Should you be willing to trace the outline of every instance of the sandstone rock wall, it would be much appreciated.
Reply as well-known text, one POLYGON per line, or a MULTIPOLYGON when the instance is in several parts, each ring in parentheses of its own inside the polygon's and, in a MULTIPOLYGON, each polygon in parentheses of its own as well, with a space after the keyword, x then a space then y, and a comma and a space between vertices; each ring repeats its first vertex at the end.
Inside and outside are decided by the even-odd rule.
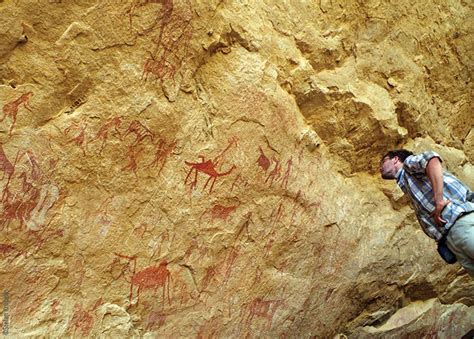
POLYGON ((354 337, 463 336, 474 322, 474 283, 458 265, 444 265, 393 182, 382 182, 377 173, 381 153, 398 146, 420 151, 433 148, 443 156, 445 166, 474 189, 474 140, 472 106, 472 4, 467 1, 344 1, 340 0, 284 1, 167 0, 97 1, 5 1, 0 1, 0 105, 0 167, 1 173, 0 284, 8 310, 8 322, 2 325, 12 335, 90 336, 245 337, 327 337, 336 335, 354 337))

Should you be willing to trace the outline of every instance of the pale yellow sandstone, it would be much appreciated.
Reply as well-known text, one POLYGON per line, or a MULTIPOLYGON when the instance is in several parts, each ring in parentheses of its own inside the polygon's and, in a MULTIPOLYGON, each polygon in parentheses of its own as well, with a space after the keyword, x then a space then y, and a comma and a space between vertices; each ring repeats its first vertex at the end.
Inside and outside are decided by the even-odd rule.
POLYGON ((12 336, 85 337, 335 337, 461 337, 471 329, 474 315, 473 282, 459 265, 445 265, 435 252, 435 244, 423 234, 405 197, 393 182, 383 182, 378 175, 379 158, 390 148, 405 147, 418 152, 432 148, 444 158, 444 166, 473 188, 472 51, 472 4, 463 0, 437 1, 255 1, 145 0, 109 1, 0 1, 0 169, 1 173, 0 282, 3 299, 3 330, 12 336))

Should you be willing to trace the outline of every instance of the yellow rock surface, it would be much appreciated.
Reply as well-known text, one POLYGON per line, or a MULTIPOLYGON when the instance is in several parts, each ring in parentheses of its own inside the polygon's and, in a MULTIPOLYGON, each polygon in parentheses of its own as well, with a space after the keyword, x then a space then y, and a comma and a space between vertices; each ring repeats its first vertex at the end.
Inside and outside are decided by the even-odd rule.
POLYGON ((383 182, 377 173, 380 156, 390 148, 433 149, 443 155, 445 166, 474 188, 474 141, 472 105, 472 5, 465 1, 295 1, 150 0, 104 1, 0 1, 0 169, 1 173, 0 284, 3 295, 3 332, 14 336, 199 337, 368 337, 432 335, 462 337, 474 321, 474 283, 458 265, 445 266, 435 251, 435 244, 422 233, 409 206, 393 182, 383 182), (442 327, 455 323, 446 335, 442 327))

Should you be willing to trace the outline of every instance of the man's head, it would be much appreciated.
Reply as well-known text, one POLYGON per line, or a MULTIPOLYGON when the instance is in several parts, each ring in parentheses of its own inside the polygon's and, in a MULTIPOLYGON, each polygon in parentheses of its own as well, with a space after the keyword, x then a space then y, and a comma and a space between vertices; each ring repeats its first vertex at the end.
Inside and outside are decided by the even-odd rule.
POLYGON ((403 163, 407 157, 413 154, 413 153, 407 150, 403 149, 393 150, 386 153, 382 158, 380 162, 380 172, 383 179, 395 179, 397 173, 399 169, 403 167, 403 163))

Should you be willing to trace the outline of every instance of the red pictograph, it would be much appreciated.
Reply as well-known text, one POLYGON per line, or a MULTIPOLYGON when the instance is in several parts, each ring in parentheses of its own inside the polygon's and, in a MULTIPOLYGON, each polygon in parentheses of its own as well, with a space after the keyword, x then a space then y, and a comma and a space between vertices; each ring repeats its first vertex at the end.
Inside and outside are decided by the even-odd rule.
POLYGON ((218 330, 222 325, 222 316, 213 316, 212 318, 204 322, 199 328, 197 335, 197 339, 218 338, 219 336, 218 330))
POLYGON ((252 212, 249 212, 243 216, 243 222, 235 236, 234 240, 234 244, 243 236, 244 230, 247 238, 248 239, 250 235, 249 228, 250 224, 254 224, 253 220, 252 219, 252 212))
POLYGON ((58 299, 54 299, 51 304, 51 312, 53 316, 57 316, 58 312, 58 308, 60 304, 60 301, 58 299))
POLYGON ((282 180, 281 187, 287 189, 289 177, 290 177, 293 163, 292 160, 291 156, 287 163, 287 168, 284 175, 282 180))
POLYGON ((0 243, 0 257, 5 260, 7 258, 16 253, 17 255, 15 258, 21 254, 22 252, 18 250, 17 249, 15 246, 8 244, 4 243, 0 243))
POLYGON ((270 168, 273 161, 274 166, 268 174, 265 180, 265 183, 268 183, 271 188, 273 183, 277 183, 281 180, 280 186, 285 189, 289 188, 288 187, 289 181, 292 171, 293 165, 293 160, 291 156, 288 160, 287 159, 285 172, 282 177, 282 166, 283 161, 274 156, 273 156, 271 161, 264 153, 261 147, 259 147, 260 154, 257 160, 257 164, 265 173, 265 175, 270 168))
POLYGON ((211 282, 215 279, 217 279, 215 277, 219 272, 221 263, 217 263, 206 268, 206 272, 201 282, 201 291, 206 291, 211 282))
MULTIPOLYGON (((27 160, 31 168, 30 175, 31 173, 31 178, 35 181, 39 181, 42 179, 43 175, 38 161, 35 155, 31 150, 27 150, 26 153, 27 160)), ((56 164, 53 164, 53 169, 55 165, 56 164)), ((50 159, 53 160, 54 163, 54 159, 50 159)))
POLYGON ((88 336, 92 328, 94 320, 92 315, 87 311, 80 304, 76 304, 74 308, 74 312, 70 324, 70 330, 74 329, 72 333, 74 335, 76 334, 76 330, 80 332, 82 336, 88 336))
POLYGON ((282 300, 265 300, 261 298, 256 298, 249 303, 250 304, 245 305, 244 310, 246 311, 247 315, 244 321, 248 330, 249 330, 254 318, 262 318, 266 320, 266 330, 270 330, 272 325, 273 318, 279 307, 280 307, 286 303, 282 300))
POLYGON ((16 165, 23 155, 23 152, 17 151, 15 159, 13 163, 9 160, 3 148, 3 144, 0 143, 0 170, 4 173, 0 180, 4 180, 7 175, 7 181, 4 187, 1 201, 5 201, 4 200, 9 191, 9 185, 14 175, 16 165))
POLYGON ((265 183, 269 182, 269 186, 271 187, 274 181, 278 181, 281 175, 281 167, 280 160, 276 159, 278 158, 273 157, 272 159, 274 163, 275 166, 274 167, 269 173, 265 181, 265 183))
POLYGON ((218 204, 215 204, 210 211, 212 219, 219 219, 226 220, 229 216, 232 213, 236 210, 237 206, 226 206, 218 204))
POLYGON ((44 228, 38 231, 27 231, 28 238, 32 239, 31 244, 28 248, 28 253, 35 253, 39 251, 45 245, 46 241, 50 241, 56 238, 60 238, 64 236, 64 229, 52 229, 49 225, 44 228))
POLYGON ((200 244, 194 239, 193 239, 190 246, 186 251, 184 257, 184 259, 186 262, 199 260, 206 256, 209 252, 209 248, 200 244), (193 256, 194 252, 197 252, 197 254, 193 256))
POLYGON ((166 320, 166 314, 161 311, 151 311, 148 316, 146 326, 146 331, 155 330, 161 327, 165 324, 166 320))
MULTIPOLYGON (((91 142, 100 141, 99 155, 105 148, 111 134, 119 139, 126 150, 122 153, 126 154, 126 163, 122 168, 122 170, 132 171, 136 176, 139 168, 139 163, 152 148, 154 149, 154 156, 152 161, 148 164, 148 168, 157 168, 160 175, 168 159, 176 148, 178 142, 174 140, 169 141, 164 138, 160 138, 156 141, 156 135, 152 130, 139 120, 132 120, 125 129, 120 128, 125 124, 121 117, 113 116, 104 123, 95 134, 94 138, 88 138, 87 124, 82 122, 72 122, 64 131, 65 136, 73 136, 67 143, 73 143, 80 147, 85 155, 87 147, 91 142)), ((2 161, 2 155, 0 150, 0 170, 2 165, 8 170, 8 163, 2 161)))
POLYGON ((264 257, 268 256, 275 241, 275 235, 276 231, 275 226, 280 222, 283 217, 284 213, 284 210, 283 201, 280 201, 277 207, 273 209, 270 218, 270 230, 266 237, 268 239, 265 245, 265 248, 264 257))
POLYGON ((265 174, 269 168, 271 163, 267 156, 264 153, 261 147, 259 147, 260 154, 258 159, 257 160, 257 164, 264 170, 265 174))
POLYGON ((238 257, 240 253, 240 246, 235 246, 231 247, 227 255, 225 262, 224 271, 225 271, 224 276, 224 283, 227 283, 231 275, 232 270, 238 257))
POLYGON ((131 145, 133 146, 128 146, 128 150, 127 154, 128 162, 122 169, 123 170, 127 170, 132 172, 136 175, 137 175, 138 165, 138 160, 140 156, 141 153, 143 152, 144 148, 140 146, 135 146, 131 145))
POLYGON ((149 57, 145 61, 143 69, 142 79, 147 80, 150 74, 161 81, 168 79, 175 81, 175 76, 182 67, 188 55, 188 49, 192 34, 191 20, 193 16, 191 5, 189 1, 181 1, 174 4, 172 0, 148 0, 146 1, 135 1, 128 11, 130 24, 131 29, 134 26, 139 27, 136 32, 140 35, 144 35, 150 33, 154 34, 153 40, 154 48, 149 57), (159 7, 155 6, 157 13, 153 22, 145 24, 144 28, 139 21, 134 25, 133 17, 140 8, 151 4, 159 4, 159 7))
POLYGON ((227 147, 219 154, 212 160, 205 160, 205 158, 202 154, 198 156, 202 161, 197 163, 193 162, 185 161, 185 164, 191 167, 187 175, 184 183, 187 184, 188 180, 194 170, 194 180, 191 181, 190 184, 191 189, 195 189, 197 185, 198 171, 209 176, 209 177, 204 186, 203 189, 204 190, 212 179, 211 187, 210 185, 209 193, 212 193, 213 188, 216 181, 218 177, 229 175, 236 167, 234 164, 228 171, 223 172, 219 172, 216 170, 223 160, 225 154, 233 145, 237 145, 238 138, 233 138, 229 139, 229 143, 227 147))
POLYGON ((137 176, 138 160, 145 147, 142 143, 145 139, 149 139, 149 143, 153 143, 155 137, 153 132, 146 126, 138 120, 133 120, 129 125, 124 135, 124 138, 131 134, 135 135, 135 138, 132 144, 128 145, 127 158, 128 156, 128 163, 121 169, 131 171, 137 176))
POLYGON ((160 59, 156 60, 152 58, 147 58, 144 64, 142 76, 141 78, 146 82, 150 73, 154 75, 157 79, 164 79, 165 77, 169 77, 174 78, 176 71, 176 67, 165 59, 160 59))
POLYGON ((249 185, 249 184, 248 180, 244 179, 241 174, 240 172, 239 174, 237 174, 232 184, 231 189, 230 191, 233 192, 234 188, 237 187, 240 189, 247 189, 249 185))
POLYGON ((34 94, 31 92, 27 92, 23 94, 20 97, 13 101, 8 103, 3 106, 3 116, 0 120, 1 123, 7 116, 11 117, 12 121, 12 123, 10 127, 9 134, 11 135, 17 119, 17 114, 19 110, 20 105, 23 105, 23 107, 31 112, 32 111, 30 107, 29 106, 29 101, 31 97, 34 94))
POLYGON ((60 197, 60 190, 55 186, 45 177, 35 156, 31 151, 24 151, 18 150, 15 159, 13 163, 9 160, 0 144, 0 168, 4 173, 2 180, 7 176, 0 202, 2 207, 0 218, 0 228, 2 229, 14 221, 18 221, 21 230, 26 225, 29 230, 39 230, 42 226, 47 224, 46 215, 60 197), (17 174, 18 169, 22 172, 17 174))
POLYGON ((170 19, 173 11, 173 0, 134 0, 131 6, 127 11, 129 19, 130 28, 132 28, 133 22, 133 18, 135 11, 139 8, 149 4, 160 4, 161 6, 160 10, 153 23, 148 27, 143 30, 138 32, 141 35, 151 32, 161 21, 161 29, 166 26, 170 19))
POLYGON ((251 287, 254 287, 255 285, 260 283, 262 279, 263 271, 257 266, 256 268, 254 280, 253 281, 251 287))
POLYGON ((144 222, 143 222, 138 225, 139 226, 134 227, 133 232, 136 235, 142 239, 143 239, 144 235, 146 234, 150 236, 154 235, 153 234, 152 231, 154 228, 154 226, 144 222))
POLYGON ((109 272, 114 280, 117 280, 123 277, 125 279, 134 274, 136 269, 136 264, 137 256, 129 256, 114 252, 115 256, 109 268, 109 272))
POLYGON ((283 215, 284 209, 282 200, 281 199, 277 207, 273 209, 270 217, 271 223, 270 221, 271 229, 273 229, 276 224, 280 221, 283 215))
POLYGON ((148 137, 150 142, 153 142, 154 138, 154 133, 146 126, 139 121, 137 120, 133 120, 129 125, 125 133, 124 137, 126 137, 131 134, 135 134, 135 139, 132 145, 133 146, 135 146, 139 144, 148 137))
POLYGON ((175 148, 178 142, 174 141, 168 143, 165 139, 160 139, 156 145, 155 146, 155 155, 154 159, 150 165, 150 167, 159 167, 158 174, 159 175, 163 169, 165 165, 168 158, 175 148))
MULTIPOLYGON (((0 169, 3 173, 3 177, 1 179, 2 181, 5 177, 6 174, 7 176, 7 180, 11 178, 13 176, 14 170, 14 166, 9 160, 3 148, 3 144, 0 143, 0 169)), ((17 157, 18 159, 18 155, 17 153, 17 157)))
POLYGON ((220 219, 224 221, 226 221, 230 214, 232 214, 236 210, 239 205, 233 205, 227 206, 219 204, 215 204, 209 209, 203 212, 199 220, 200 225, 202 220, 202 219, 205 215, 209 215, 211 220, 220 219))
POLYGON ((83 123, 80 123, 74 122, 64 130, 64 133, 67 137, 70 134, 74 133, 75 135, 72 139, 68 140, 68 144, 72 142, 76 145, 80 147, 84 155, 86 154, 86 139, 85 137, 87 124, 83 123))
MULTIPOLYGON (((21 244, 21 246, 16 247, 9 244, 0 244, 0 254, 4 255, 5 259, 8 259, 9 262, 13 262, 17 258, 21 256, 27 258, 31 255, 36 254, 44 245, 47 241, 64 236, 64 229, 52 229, 47 227, 40 231, 26 231, 26 238, 24 234, 18 234, 18 237, 24 239, 24 243, 21 244)), ((17 238, 14 240, 18 240, 17 238)))
POLYGON ((160 286, 163 290, 163 306, 164 308, 166 299, 168 299, 168 303, 171 305, 170 289, 171 273, 168 269, 168 262, 165 260, 161 261, 158 266, 150 266, 136 273, 136 268, 137 256, 129 256, 118 253, 114 253, 115 257, 110 267, 110 272, 114 280, 121 278, 127 280, 130 284, 129 300, 132 304, 134 297, 134 290, 136 287, 136 292, 137 304, 139 304, 140 298, 140 294, 143 290, 152 289, 156 291, 160 286))
POLYGON ((3 210, 0 223, 1 223, 2 229, 7 226, 8 226, 11 221, 16 220, 20 221, 20 227, 23 228, 25 222, 28 218, 34 208, 35 204, 34 202, 37 198, 39 196, 35 194, 25 201, 21 199, 15 199, 15 195, 14 195, 9 192, 7 192, 2 202, 3 204, 3 210))
POLYGON ((225 284, 229 281, 233 268, 235 265, 236 261, 240 254, 240 245, 233 245, 228 249, 226 254, 224 258, 220 260, 216 263, 207 267, 206 272, 201 282, 201 292, 206 291, 209 286, 212 282, 225 284))
POLYGON ((133 275, 131 280, 130 295, 130 302, 133 298, 133 288, 134 286, 138 287, 137 292, 137 303, 139 303, 140 291, 146 289, 153 289, 156 291, 160 286, 163 290, 163 306, 164 308, 166 298, 171 306, 171 301, 169 289, 170 289, 171 273, 167 268, 168 264, 164 259, 158 266, 152 266, 148 267, 143 270, 138 272, 133 275))
MULTIPOLYGON (((2 180, 3 192, 0 202, 0 232, 7 228, 5 243, 1 246, 0 253, 4 253, 4 259, 12 261, 21 256, 26 258, 39 252, 47 242, 63 237, 65 230, 50 227, 55 215, 51 216, 49 211, 63 198, 63 193, 52 182, 42 170, 38 159, 31 150, 17 150, 15 160, 11 162, 1 144, 0 147, 0 168, 4 171, 2 180)), ((54 161, 46 159, 50 166, 49 170, 54 168, 54 161)))
POLYGON ((297 212, 298 207, 301 202, 300 203, 301 196, 304 196, 304 192, 301 191, 303 190, 298 190, 298 191, 294 199, 294 203, 292 208, 291 213, 290 226, 295 220, 295 219, 297 212))
MULTIPOLYGON (((296 217, 298 213, 298 209, 300 214, 305 211, 311 210, 315 211, 319 211, 321 206, 321 202, 310 202, 306 196, 305 192, 299 189, 296 195, 293 199, 294 201, 293 206, 291 210, 291 213, 290 224, 293 224, 296 219, 297 221, 296 217)), ((311 182, 307 188, 311 188, 312 184, 311 182)))
POLYGON ((215 168, 215 164, 210 160, 206 161, 204 156, 200 155, 201 163, 196 163, 185 161, 186 165, 190 166, 191 168, 185 180, 185 184, 187 184, 188 179, 194 169, 195 173, 194 179, 191 183, 191 189, 194 189, 197 185, 197 180, 198 172, 209 175, 209 177, 204 186, 203 189, 204 190, 212 179, 212 183, 209 190, 209 193, 212 193, 213 188, 216 181, 218 177, 229 175, 236 167, 234 164, 228 171, 224 172, 217 172, 215 168))
POLYGON ((77 331, 79 331, 81 336, 85 337, 90 335, 94 323, 94 319, 92 314, 103 302, 102 297, 96 301, 96 302, 90 311, 86 310, 81 304, 77 303, 75 304, 72 319, 71 319, 68 332, 75 336, 77 331))
POLYGON ((228 144, 225 149, 220 152, 213 160, 214 163, 216 167, 220 166, 224 159, 225 154, 233 147, 237 147, 239 138, 235 136, 233 136, 228 139, 228 144))
POLYGON ((122 121, 120 117, 115 116, 115 117, 110 118, 107 122, 100 127, 93 140, 101 140, 102 142, 100 150, 99 154, 100 152, 101 154, 103 150, 107 141, 109 132, 113 129, 118 136, 121 141, 122 139, 122 135, 119 129, 121 127, 122 121))

